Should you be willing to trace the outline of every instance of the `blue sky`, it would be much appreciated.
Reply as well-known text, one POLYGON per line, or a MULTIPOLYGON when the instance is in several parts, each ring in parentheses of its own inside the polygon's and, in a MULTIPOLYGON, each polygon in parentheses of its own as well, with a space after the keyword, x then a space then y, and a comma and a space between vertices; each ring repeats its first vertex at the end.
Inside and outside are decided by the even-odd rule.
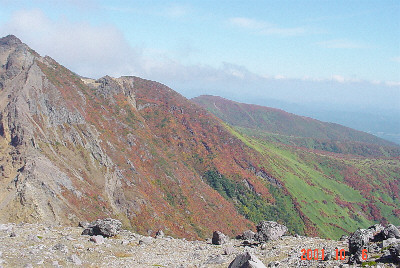
POLYGON ((96 1, 62 0, 42 1, 0 0, 0 32, 2 36, 12 33, 43 55, 49 55, 70 69, 82 75, 98 78, 107 74, 114 76, 135 75, 164 83, 188 97, 204 94, 212 94, 255 102, 259 99, 268 98, 296 103, 325 103, 384 109, 400 109, 400 1, 336 1, 321 0, 317 1, 223 1, 96 1))
MULTIPOLYGON (((218 68, 224 62, 242 66, 259 75, 294 78, 323 78, 342 77, 346 79, 356 79, 400 82, 400 1, 229 1, 38 1, 1 1, 0 22, 4 25, 19 12, 39 12, 50 22, 72 24, 87 24, 95 29, 104 27, 115 28, 130 46, 141 49, 146 55, 157 57, 161 55, 184 64, 200 64, 218 68)), ((8 31, 3 28, 3 33, 8 31)))

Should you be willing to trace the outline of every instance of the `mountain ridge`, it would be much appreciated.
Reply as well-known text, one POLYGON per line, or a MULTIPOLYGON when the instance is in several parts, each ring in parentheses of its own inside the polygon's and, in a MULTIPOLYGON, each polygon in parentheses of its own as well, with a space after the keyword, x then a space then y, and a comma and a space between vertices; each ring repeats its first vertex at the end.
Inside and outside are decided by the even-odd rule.
POLYGON ((112 78, 108 76, 95 80, 83 80, 49 57, 40 57, 22 43, 11 47, 2 47, 3 57, 1 77, 6 90, 1 93, 1 100, 6 104, 2 113, 2 151, 4 156, 1 163, 3 169, 1 211, 4 221, 55 221, 61 223, 76 222, 80 219, 92 219, 100 216, 118 216, 129 227, 142 232, 152 232, 158 228, 167 228, 171 234, 193 238, 211 231, 209 227, 216 226, 230 233, 254 226, 236 211, 232 203, 228 202, 200 179, 208 168, 220 169, 229 164, 231 173, 244 174, 255 189, 272 199, 268 192, 246 168, 238 165, 233 157, 227 158, 221 155, 232 155, 231 150, 245 155, 240 141, 231 136, 213 117, 164 85, 135 77, 112 78), (208 217, 215 217, 214 221, 207 221, 208 217), (173 126, 173 134, 167 126, 173 126), (31 59, 26 66, 26 58, 31 59))
MULTIPOLYGON (((216 96, 205 95, 190 99, 204 108, 205 108, 224 121, 233 126, 246 129, 250 134, 257 135, 258 131, 267 134, 271 134, 270 140, 273 140, 273 135, 281 136, 283 138, 287 137, 291 142, 285 142, 283 143, 303 146, 312 149, 324 149, 318 147, 314 148, 304 145, 307 141, 311 139, 321 144, 326 143, 331 143, 336 147, 340 142, 351 143, 349 146, 366 145, 370 147, 375 146, 375 148, 371 148, 372 154, 378 156, 382 156, 379 147, 383 146, 388 149, 390 156, 400 156, 400 146, 389 141, 384 140, 373 135, 334 123, 324 122, 308 117, 295 115, 280 109, 272 108, 259 105, 240 103, 216 96)), ((340 153, 344 151, 337 150, 340 153)))
POLYGON ((399 161, 395 159, 342 159, 279 146, 264 140, 251 139, 165 85, 133 76, 116 78, 107 76, 97 79, 83 78, 64 67, 48 56, 42 57, 26 45, 11 37, 0 39, 0 150, 0 220, 7 222, 41 222, 71 225, 83 220, 92 220, 101 217, 114 217, 120 219, 126 228, 150 235, 163 228, 166 234, 193 239, 209 236, 216 229, 233 236, 247 229, 254 229, 255 222, 265 219, 278 221, 287 225, 291 233, 336 237, 359 225, 368 226, 377 221, 390 221, 397 225, 395 218, 398 206, 399 161), (310 191, 311 196, 306 196, 297 190, 310 191), (325 210, 326 218, 319 216, 325 210))

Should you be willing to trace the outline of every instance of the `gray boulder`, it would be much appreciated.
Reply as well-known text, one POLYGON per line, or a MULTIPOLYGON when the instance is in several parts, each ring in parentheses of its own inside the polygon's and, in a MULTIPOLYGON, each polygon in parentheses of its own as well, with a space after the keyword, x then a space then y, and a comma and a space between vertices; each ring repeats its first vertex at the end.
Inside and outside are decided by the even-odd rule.
POLYGON ((373 232, 369 231, 371 230, 362 229, 358 229, 350 236, 349 241, 349 250, 350 254, 354 254, 361 249, 361 250, 365 247, 366 247, 368 243, 373 237, 373 232))
POLYGON ((245 253, 237 255, 235 259, 232 261, 228 267, 229 268, 266 268, 266 267, 257 257, 252 254, 248 252, 245 252, 245 253))
POLYGON ((215 256, 210 256, 206 262, 204 263, 209 264, 223 264, 225 261, 224 257, 221 255, 217 255, 215 256))
POLYGON ((376 242, 378 241, 382 241, 384 238, 382 234, 382 231, 386 228, 382 225, 380 224, 376 224, 371 226, 367 229, 370 230, 372 232, 373 236, 373 237, 372 241, 376 242))
POLYGON ((374 232, 374 236, 375 235, 383 231, 386 228, 383 225, 379 224, 375 224, 371 226, 368 229, 373 231, 374 232))
POLYGON ((400 232, 398 228, 392 224, 389 224, 382 232, 384 239, 393 238, 400 238, 400 232))
POLYGON ((122 224, 119 220, 108 218, 104 219, 99 219, 89 224, 86 229, 82 232, 82 235, 89 235, 91 236, 100 235, 104 237, 110 237, 114 236, 119 233, 120 230, 122 226, 122 224))
POLYGON ((85 228, 89 228, 90 227, 90 223, 85 221, 80 221, 78 225, 80 227, 85 228))
POLYGON ((164 233, 163 230, 159 230, 158 232, 157 230, 155 237, 158 238, 163 238, 164 237, 164 233))
POLYGON ((369 229, 359 229, 351 235, 349 239, 349 249, 350 255, 349 262, 350 264, 361 263, 362 261, 362 250, 366 248, 367 248, 369 241, 373 239, 374 235, 373 231, 369 229))
POLYGON ((382 248, 385 248, 392 245, 400 243, 400 239, 393 238, 389 238, 385 240, 383 240, 382 244, 382 248))
POLYGON ((334 255, 333 252, 327 252, 325 256, 324 257, 324 261, 329 261, 334 259, 334 255))
POLYGON ((256 234, 252 231, 251 230, 248 230, 244 231, 242 235, 241 234, 240 239, 245 240, 254 240, 256 234))
POLYGON ((228 241, 228 237, 223 234, 222 232, 218 231, 214 231, 213 234, 212 240, 212 244, 216 245, 220 245, 224 244, 228 241))
POLYGON ((277 223, 272 221, 261 221, 257 227, 257 234, 255 235, 255 239, 261 242, 272 240, 276 240, 278 239, 285 234, 288 230, 286 226, 277 223))
POLYGON ((390 251, 391 257, 392 257, 394 261, 399 262, 400 262, 400 243, 397 243, 399 244, 393 246, 389 249, 390 251))
POLYGON ((93 228, 91 227, 87 227, 89 228, 84 229, 82 233, 80 234, 83 235, 88 235, 93 236, 94 234, 93 228))
POLYGON ((371 254, 374 253, 379 253, 381 251, 381 247, 376 243, 369 243, 367 247, 367 252, 371 254))

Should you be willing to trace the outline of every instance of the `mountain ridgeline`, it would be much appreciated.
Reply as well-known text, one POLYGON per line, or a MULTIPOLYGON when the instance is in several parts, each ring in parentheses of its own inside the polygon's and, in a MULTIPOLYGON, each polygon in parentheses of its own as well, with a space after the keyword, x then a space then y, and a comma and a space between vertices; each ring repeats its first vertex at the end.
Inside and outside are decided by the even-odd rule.
POLYGON ((399 194, 400 172, 399 148, 373 136, 336 125, 329 125, 313 120, 292 116, 290 126, 280 117, 275 120, 263 121, 251 113, 257 128, 252 127, 241 117, 244 110, 232 107, 223 122, 203 108, 162 84, 132 76, 116 78, 106 76, 96 80, 81 77, 67 69, 48 56, 42 57, 14 36, 0 38, 0 218, 2 222, 34 222, 74 224, 82 220, 90 221, 102 217, 120 218, 125 227, 141 233, 153 234, 161 228, 167 234, 191 239, 210 236, 211 232, 218 229, 229 235, 236 235, 247 229, 254 229, 254 223, 264 219, 277 221, 288 226, 290 232, 336 238, 361 226, 368 226, 377 221, 399 224, 400 207, 399 194), (237 117, 237 124, 227 119, 237 117), (275 130, 266 128, 270 124, 275 130), (332 149, 334 144, 340 149, 332 149))
POLYGON ((338 153, 352 154, 366 156, 390 156, 395 157, 400 155, 400 146, 396 144, 367 133, 359 131, 337 124, 324 122, 307 117, 295 115, 278 109, 255 105, 240 103, 214 96, 200 96, 192 99, 192 100, 208 110, 225 122, 250 135, 273 142, 277 142, 285 144, 338 153))

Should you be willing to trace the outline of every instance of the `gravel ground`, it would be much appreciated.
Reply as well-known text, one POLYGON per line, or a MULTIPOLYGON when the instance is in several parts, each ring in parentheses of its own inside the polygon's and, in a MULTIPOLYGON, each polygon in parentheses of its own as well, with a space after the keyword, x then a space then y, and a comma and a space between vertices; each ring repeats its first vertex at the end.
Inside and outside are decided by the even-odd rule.
MULTIPOLYGON (((321 249, 325 247, 325 255, 329 252, 333 252, 335 248, 348 250, 347 242, 297 236, 284 236, 280 239, 262 244, 244 244, 242 240, 230 239, 225 245, 212 245, 210 241, 187 241, 183 239, 175 239, 171 237, 155 238, 143 236, 124 230, 113 238, 93 237, 81 235, 83 228, 77 227, 47 226, 39 224, 11 224, 0 224, 0 267, 74 267, 78 266, 87 267, 227 267, 238 254, 248 251, 254 254, 268 267, 351 267, 345 264, 346 260, 339 261, 333 260, 325 261, 321 260, 321 249), (319 249, 320 254, 317 260, 301 260, 302 249, 319 249)), ((383 264, 379 267, 397 267, 392 264, 383 264)))

